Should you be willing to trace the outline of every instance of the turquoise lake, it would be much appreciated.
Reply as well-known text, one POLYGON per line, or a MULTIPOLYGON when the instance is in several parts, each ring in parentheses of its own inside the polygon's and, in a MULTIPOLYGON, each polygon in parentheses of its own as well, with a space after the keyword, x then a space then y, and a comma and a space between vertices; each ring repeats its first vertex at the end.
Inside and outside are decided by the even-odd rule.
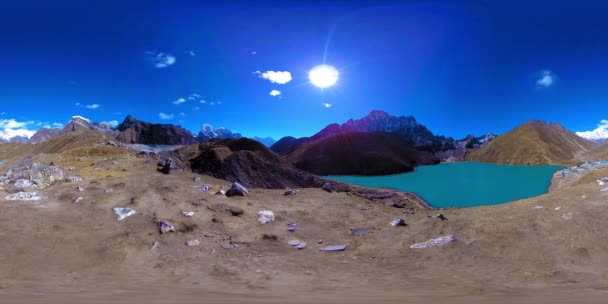
POLYGON ((553 174, 563 166, 547 165, 539 166, 517 165, 506 165, 470 162, 460 162, 456 163, 443 163, 432 166, 419 166, 415 172, 384 176, 329 176, 325 178, 368 187, 388 187, 403 191, 416 193, 432 206, 437 208, 456 207, 469 207, 500 204, 516 200, 540 195, 547 192, 553 174))

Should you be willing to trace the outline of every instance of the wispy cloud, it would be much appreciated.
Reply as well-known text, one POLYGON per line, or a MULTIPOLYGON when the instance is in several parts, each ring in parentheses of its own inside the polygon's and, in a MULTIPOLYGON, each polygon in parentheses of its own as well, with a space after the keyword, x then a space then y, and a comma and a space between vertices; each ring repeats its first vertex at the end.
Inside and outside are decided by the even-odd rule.
POLYGON ((183 98, 180 98, 172 102, 173 104, 178 105, 186 102, 187 101, 183 98))
POLYGON ((51 126, 54 128, 61 128, 65 125, 64 124, 55 122, 56 123, 52 123, 51 126))
POLYGON ((176 57, 168 53, 160 52, 152 52, 148 51, 150 52, 146 52, 147 58, 147 60, 153 64, 156 68, 165 68, 170 66, 176 63, 176 57))
POLYGON ((548 70, 543 70, 539 72, 539 76, 536 82, 536 86, 540 88, 546 88, 550 87, 555 84, 556 76, 552 71, 548 70))
POLYGON ((88 109, 93 109, 93 110, 98 108, 101 106, 98 104, 92 104, 84 106, 88 109))
POLYGON ((591 140, 601 140, 608 139, 608 120, 601 120, 596 129, 590 131, 586 131, 576 132, 577 135, 584 138, 591 140))
POLYGON ((78 102, 74 104, 76 107, 81 107, 82 105, 82 104, 78 102))
POLYGON ((167 114, 162 112, 160 113, 159 114, 159 118, 163 120, 169 120, 174 118, 174 114, 167 114))
POLYGON ((188 50, 187 52, 186 50, 186 54, 193 57, 196 56, 196 52, 192 50, 188 50))
POLYGON ((263 72, 257 71, 253 74, 257 74, 260 78, 269 80, 270 82, 280 84, 285 84, 291 81, 292 79, 291 73, 287 71, 269 71, 263 72))
POLYGON ((331 108, 333 105, 334 104, 326 103, 322 103, 322 106, 325 108, 331 108))
POLYGON ((188 95, 187 99, 190 100, 196 100, 201 98, 201 95, 197 94, 198 93, 194 93, 189 95, 188 95))
POLYGON ((277 90, 271 90, 269 94, 269 95, 273 96, 277 96, 281 95, 281 92, 277 90))
POLYGON ((6 114, 6 112, 0 112, 0 116, 1 114, 2 116, 6 114))
POLYGON ((205 100, 201 99, 199 102, 203 104, 206 104, 207 102, 205 100))
POLYGON ((0 122, 0 138, 7 140, 11 139, 15 137, 25 137, 30 138, 36 132, 26 127, 34 124, 34 121, 21 122, 14 119, 2 119, 0 122))

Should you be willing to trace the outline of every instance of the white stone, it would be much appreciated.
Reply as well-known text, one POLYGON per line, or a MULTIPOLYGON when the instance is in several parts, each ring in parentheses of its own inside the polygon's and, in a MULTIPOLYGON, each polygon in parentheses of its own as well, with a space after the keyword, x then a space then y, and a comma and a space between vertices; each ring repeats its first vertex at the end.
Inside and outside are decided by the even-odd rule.
POLYGON ((258 219, 261 224, 264 224, 274 222, 275 218, 274 214, 272 211, 266 210, 260 210, 262 211, 258 211, 257 214, 259 217, 259 219, 258 219))
POLYGON ((429 248, 443 246, 456 241, 456 237, 453 235, 448 235, 446 236, 445 236, 434 239, 429 240, 425 242, 415 244, 410 246, 410 248, 416 249, 421 248, 429 248))
POLYGON ((12 194, 11 194, 5 197, 6 200, 11 200, 34 201, 40 200, 41 198, 40 194, 37 192, 20 192, 12 194))
POLYGON ((121 221, 128 217, 133 215, 136 214, 136 211, 130 208, 114 208, 113 210, 117 217, 118 221, 121 221))

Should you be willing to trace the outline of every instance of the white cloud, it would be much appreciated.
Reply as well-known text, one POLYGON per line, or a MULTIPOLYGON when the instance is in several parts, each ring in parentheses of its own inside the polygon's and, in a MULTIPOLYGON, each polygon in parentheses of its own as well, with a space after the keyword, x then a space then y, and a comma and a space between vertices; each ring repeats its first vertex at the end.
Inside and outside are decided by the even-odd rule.
POLYGON ((326 108, 331 108, 333 105, 334 104, 326 103, 322 103, 322 106, 326 108))
POLYGON ((28 125, 33 125, 34 121, 21 122, 13 119, 2 119, 0 122, 0 138, 7 140, 18 136, 21 137, 25 137, 30 138, 36 132, 27 128, 28 125))
POLYGON ((584 138, 591 140, 599 140, 608 139, 608 120, 601 120, 596 129, 589 131, 576 132, 577 135, 584 138))
POLYGON ((210 106, 214 106, 215 104, 215 102, 210 102, 209 104, 210 106))
POLYGON ((281 92, 277 90, 271 90, 269 94, 272 96, 277 96, 281 95, 281 92))
POLYGON ((556 79, 556 75, 552 72, 549 70, 543 70, 539 72, 539 77, 536 82, 537 87, 546 88, 550 87, 554 84, 556 79))
POLYGON ((180 98, 172 102, 173 104, 178 105, 186 102, 187 101, 183 98, 180 98))
POLYGON ((256 55, 257 53, 257 51, 251 51, 251 55, 256 55))
POLYGON ((100 107, 100 105, 98 104, 89 104, 91 105, 86 105, 86 108, 91 109, 96 109, 100 107))
POLYGON ((54 128, 62 128, 64 125, 61 123, 60 123, 54 122, 56 123, 52 123, 51 126, 54 128))
POLYGON ((174 118, 174 114, 167 114, 162 112, 160 113, 159 114, 159 118, 163 120, 169 120, 174 118))
POLYGON ((191 94, 186 98, 189 100, 193 100, 200 99, 201 97, 201 95, 194 93, 192 94, 191 94))
POLYGON ((78 107, 82 106, 82 104, 78 102, 74 104, 77 108, 78 107))
POLYGON ((261 78, 266 79, 273 83, 281 84, 285 84, 291 81, 292 79, 291 73, 287 71, 267 71, 263 73, 259 71, 256 71, 255 74, 256 74, 261 78))
POLYGON ((149 61, 157 68, 165 68, 170 66, 176 63, 176 57, 168 53, 158 52, 146 52, 148 61, 149 61))
POLYGON ((199 102, 203 104, 206 104, 207 102, 205 100, 201 99, 199 102))
POLYGON ((219 101, 215 103, 218 105, 221 105, 222 103, 223 102, 219 101))
POLYGON ((110 121, 104 121, 100 124, 106 124, 112 127, 116 127, 119 123, 117 120, 114 120, 110 121))

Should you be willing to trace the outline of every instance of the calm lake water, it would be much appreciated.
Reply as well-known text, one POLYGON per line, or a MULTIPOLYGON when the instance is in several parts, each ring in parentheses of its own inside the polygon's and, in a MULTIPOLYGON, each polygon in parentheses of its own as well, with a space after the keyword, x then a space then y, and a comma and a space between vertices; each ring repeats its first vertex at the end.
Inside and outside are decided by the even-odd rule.
POLYGON ((505 165, 469 162, 461 162, 457 163, 443 163, 433 166, 422 166, 417 168, 416 172, 385 176, 330 176, 326 178, 368 187, 388 187, 417 194, 434 207, 440 208, 449 207, 468 207, 499 204, 519 199, 536 196, 546 193, 552 176, 555 172, 564 167, 552 165, 535 166, 517 165, 505 165))

